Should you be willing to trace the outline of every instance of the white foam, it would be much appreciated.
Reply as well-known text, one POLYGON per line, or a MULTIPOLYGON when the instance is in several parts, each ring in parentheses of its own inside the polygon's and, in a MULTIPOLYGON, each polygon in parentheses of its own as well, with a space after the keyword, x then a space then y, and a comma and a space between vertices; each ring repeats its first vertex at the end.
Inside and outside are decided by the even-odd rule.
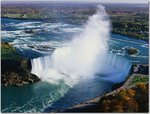
MULTIPOLYGON (((32 73, 37 75, 41 80, 43 80, 47 81, 51 83, 59 83, 60 80, 64 80, 67 85, 72 86, 75 84, 79 81, 83 79, 93 78, 96 73, 102 73, 109 72, 109 75, 111 75, 110 80, 112 81, 113 76, 111 74, 112 72, 118 74, 118 72, 113 72, 117 70, 118 70, 121 75, 118 80, 118 81, 125 78, 121 76, 123 75, 127 75, 124 73, 124 69, 126 69, 126 65, 121 67, 122 64, 126 64, 126 61, 119 59, 115 56, 107 55, 108 47, 107 40, 108 42, 110 27, 108 17, 103 6, 100 6, 98 9, 97 14, 94 15, 90 17, 82 32, 78 35, 76 35, 70 43, 70 46, 63 47, 59 48, 56 49, 52 55, 52 56, 41 57, 36 59, 31 60, 32 66, 32 73), (108 69, 107 65, 112 67, 112 70, 108 69), (112 64, 111 58, 115 58, 114 59, 112 64)), ((115 83, 117 80, 116 78, 115 83)))
POLYGON ((71 25, 62 23, 51 23, 37 22, 24 22, 14 25, 15 26, 19 29, 24 29, 25 28, 32 29, 36 28, 37 31, 37 29, 41 30, 50 31, 55 33, 66 32, 78 32, 82 30, 81 28, 73 27, 70 28, 71 25))
POLYGON ((149 48, 149 45, 147 44, 142 44, 141 47, 148 48, 149 48))
POLYGON ((2 38, 5 38, 3 39, 8 38, 13 38, 22 37, 26 37, 31 36, 31 34, 27 34, 20 30, 15 30, 17 31, 1 31, 2 38))
POLYGON ((16 27, 20 29, 29 28, 40 28, 40 26, 41 22, 24 22, 16 24, 15 25, 16 27))
POLYGON ((76 28, 62 28, 61 31, 64 32, 82 32, 83 30, 84 29, 80 28, 74 27, 76 28))

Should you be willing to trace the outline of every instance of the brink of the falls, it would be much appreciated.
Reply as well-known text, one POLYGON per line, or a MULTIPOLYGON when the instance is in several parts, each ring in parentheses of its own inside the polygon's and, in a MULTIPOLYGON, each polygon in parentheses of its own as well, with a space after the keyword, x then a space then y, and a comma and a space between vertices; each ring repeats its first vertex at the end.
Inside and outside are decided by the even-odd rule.
POLYGON ((105 7, 99 5, 96 14, 90 17, 89 18, 87 22, 84 26, 84 30, 79 34, 74 36, 72 41, 70 41, 70 45, 56 49, 53 53, 52 55, 41 57, 31 60, 32 65, 32 69, 31 73, 35 74, 36 75, 42 80, 47 81, 51 83, 59 83, 59 81, 63 80, 67 85, 72 86, 82 79, 88 79, 96 77, 94 76, 99 76, 100 78, 114 82, 120 82, 124 80, 128 74, 129 71, 131 66, 128 60, 124 58, 115 55, 108 52, 108 41, 110 34, 110 27, 109 18, 105 10, 105 7))

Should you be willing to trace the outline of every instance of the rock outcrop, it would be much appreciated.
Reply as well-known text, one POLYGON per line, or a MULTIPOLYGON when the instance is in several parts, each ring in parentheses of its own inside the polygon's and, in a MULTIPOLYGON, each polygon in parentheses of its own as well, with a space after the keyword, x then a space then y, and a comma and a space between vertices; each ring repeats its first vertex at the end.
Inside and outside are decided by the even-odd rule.
POLYGON ((134 55, 138 53, 138 50, 136 48, 128 47, 129 48, 125 48, 127 54, 130 55, 134 55))
POLYGON ((37 31, 33 29, 28 29, 30 30, 24 30, 25 33, 29 34, 33 34, 37 33, 37 31))
POLYGON ((40 80, 36 75, 30 73, 31 68, 31 64, 30 60, 29 60, 26 58, 22 57, 18 54, 16 52, 12 45, 11 45, 8 43, 2 43, 1 46, 1 85, 5 86, 9 85, 22 86, 22 85, 31 83, 36 82, 40 80))

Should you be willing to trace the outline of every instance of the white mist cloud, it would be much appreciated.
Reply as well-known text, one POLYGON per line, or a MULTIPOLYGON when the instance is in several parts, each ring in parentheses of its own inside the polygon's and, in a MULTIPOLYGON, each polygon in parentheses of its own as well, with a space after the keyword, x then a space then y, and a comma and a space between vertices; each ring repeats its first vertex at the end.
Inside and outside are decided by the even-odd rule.
POLYGON ((70 41, 70 45, 65 47, 57 48, 51 56, 34 59, 32 61, 32 73, 37 75, 40 79, 51 82, 59 82, 59 80, 64 79, 67 84, 71 86, 79 80, 77 79, 84 78, 89 78, 93 77, 97 70, 97 65, 98 63, 99 67, 101 66, 101 62, 98 61, 103 61, 104 56, 107 54, 108 47, 108 43, 107 42, 109 37, 110 29, 109 19, 104 7, 99 5, 97 13, 90 17, 88 21, 85 25, 84 30, 79 34, 75 35, 72 41, 70 41))
POLYGON ((87 22, 84 27, 84 29, 81 33, 74 36, 72 41, 70 41, 70 45, 68 46, 61 47, 56 49, 53 54, 45 57, 41 57, 31 60, 32 66, 32 73, 38 76, 41 80, 50 82, 51 83, 59 83, 62 79, 67 85, 72 86, 77 83, 81 80, 84 80, 94 78, 95 78, 98 74, 100 79, 101 78, 114 82, 120 82, 124 80, 130 68, 127 60, 123 59, 111 54, 109 54, 108 49, 108 41, 110 33, 110 29, 109 18, 105 10, 104 6, 99 5, 97 8, 98 8, 97 13, 92 16, 90 16, 88 21, 87 22))

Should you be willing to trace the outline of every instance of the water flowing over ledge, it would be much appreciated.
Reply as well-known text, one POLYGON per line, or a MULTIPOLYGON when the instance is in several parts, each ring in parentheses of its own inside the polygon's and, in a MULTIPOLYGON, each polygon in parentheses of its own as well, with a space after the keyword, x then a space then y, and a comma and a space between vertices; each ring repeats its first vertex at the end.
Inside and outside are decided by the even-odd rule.
POLYGON ((32 73, 37 75, 41 80, 48 81, 51 83, 59 83, 59 81, 63 80, 67 85, 72 86, 82 79, 90 79, 99 74, 102 79, 106 79, 110 81, 117 82, 124 80, 127 75, 129 71, 130 67, 129 61, 112 54, 108 54, 108 40, 110 33, 110 27, 109 18, 105 10, 105 7, 101 5, 100 4, 97 8, 97 13, 90 17, 84 28, 83 32, 81 34, 74 36, 73 40, 71 41, 69 46, 63 47, 56 49, 52 55, 31 60, 32 66, 32 73))
POLYGON ((47 81, 51 83, 59 83, 59 81, 63 80, 70 86, 72 86, 78 82, 79 80, 84 79, 89 79, 93 78, 97 76, 103 80, 107 80, 115 83, 124 81, 128 75, 129 72, 131 67, 131 63, 127 59, 120 56, 115 55, 115 54, 110 53, 106 55, 102 61, 97 62, 96 66, 98 67, 96 68, 95 69, 95 74, 91 75, 82 75, 70 74, 64 73, 61 71, 59 71, 52 69, 53 64, 52 57, 50 56, 41 57, 31 60, 32 66, 32 73, 37 75, 41 80, 47 81))

